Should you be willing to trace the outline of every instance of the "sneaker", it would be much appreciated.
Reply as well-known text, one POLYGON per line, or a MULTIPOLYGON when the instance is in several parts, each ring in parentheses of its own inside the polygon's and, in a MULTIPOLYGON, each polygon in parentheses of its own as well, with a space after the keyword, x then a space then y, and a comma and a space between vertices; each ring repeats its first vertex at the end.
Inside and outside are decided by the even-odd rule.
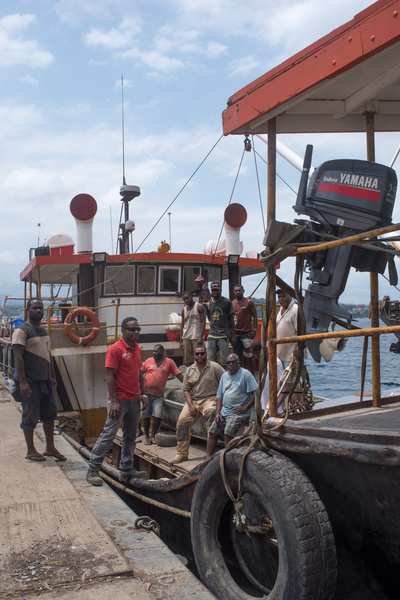
POLYGON ((100 477, 97 471, 88 470, 88 471, 86 475, 86 479, 91 485, 96 486, 101 486, 103 485, 103 481, 100 477))
POLYGON ((180 455, 177 455, 169 462, 173 464, 178 464, 187 460, 188 460, 188 457, 184 457, 180 455))
POLYGON ((130 470, 132 471, 126 472, 120 472, 119 477, 119 481, 123 483, 129 483, 132 481, 130 480, 138 479, 142 479, 147 477, 147 472, 145 471, 141 471, 134 469, 130 470))

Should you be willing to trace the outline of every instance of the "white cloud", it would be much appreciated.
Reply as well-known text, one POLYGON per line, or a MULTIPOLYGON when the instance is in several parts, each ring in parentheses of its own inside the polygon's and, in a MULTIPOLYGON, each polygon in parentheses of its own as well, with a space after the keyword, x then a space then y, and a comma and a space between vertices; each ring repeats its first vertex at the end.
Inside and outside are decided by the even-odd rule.
POLYGON ((228 77, 232 77, 238 75, 245 75, 249 74, 255 70, 255 69, 260 68, 260 62, 255 55, 245 56, 235 60, 231 61, 228 65, 228 77))
POLYGON ((54 60, 54 56, 49 52, 43 49, 38 41, 34 40, 24 40, 19 37, 15 37, 16 32, 27 27, 35 21, 35 16, 28 14, 24 15, 15 14, 9 15, 0 19, 0 66, 11 66, 21 64, 32 67, 45 67, 51 64, 54 60))
POLYGON ((171 74, 185 67, 183 62, 176 58, 171 58, 155 50, 149 51, 140 51, 136 48, 120 53, 120 56, 124 58, 135 58, 139 60, 144 64, 154 70, 159 71, 165 74, 171 74))
POLYGON ((133 39, 141 30, 140 19, 125 18, 118 26, 107 31, 102 31, 96 28, 92 27, 89 33, 84 38, 86 45, 91 46, 103 46, 104 48, 113 49, 122 48, 131 44, 133 39))
POLYGON ((37 86, 39 81, 32 76, 28 74, 19 78, 18 80, 23 83, 26 83, 33 86, 37 86))

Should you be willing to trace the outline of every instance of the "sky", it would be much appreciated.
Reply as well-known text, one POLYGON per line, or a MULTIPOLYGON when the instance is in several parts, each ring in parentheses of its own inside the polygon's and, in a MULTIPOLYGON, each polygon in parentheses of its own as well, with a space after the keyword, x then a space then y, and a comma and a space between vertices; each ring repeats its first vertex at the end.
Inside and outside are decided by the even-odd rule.
MULTIPOLYGON (((224 211, 230 200, 245 205, 249 218, 241 233, 245 251, 262 251, 263 229, 261 205, 266 206, 266 145, 255 139, 256 154, 243 152, 243 136, 222 137, 222 113, 231 95, 290 56, 347 21, 370 4, 369 0, 282 0, 278 3, 267 0, 18 0, 2 0, 0 12, 0 201, 1 205, 0 296, 24 295, 19 275, 28 262, 29 249, 41 245, 52 233, 66 233, 76 239, 76 226, 68 207, 73 197, 83 192, 95 197, 98 207, 93 230, 94 250, 114 253, 121 206, 119 191, 123 176, 121 75, 124 79, 125 182, 141 187, 141 196, 130 203, 131 219, 135 221, 134 250, 154 251, 162 240, 171 241, 172 251, 202 252, 205 242, 220 235, 224 211), (198 168, 183 192, 179 193, 198 168), (149 232, 166 212, 149 236, 149 232)), ((314 144, 313 165, 335 158, 366 158, 364 134, 278 136, 280 140, 302 157, 307 143, 314 144)), ((292 208, 300 174, 278 157, 278 196, 277 220, 292 221, 296 216, 292 208)), ((369 276, 356 273, 340 301, 369 303, 369 276)), ((377 136, 376 161, 388 165, 395 153, 400 140, 393 134, 377 136)), ((292 285, 293 281, 293 260, 288 260, 278 273, 292 285)), ((252 293, 261 277, 246 280, 246 294, 252 293)), ((381 279, 380 292, 396 297, 396 292, 381 279)), ((254 295, 264 296, 265 284, 254 295)), ((399 221, 399 211, 395 208, 394 220, 399 221)))

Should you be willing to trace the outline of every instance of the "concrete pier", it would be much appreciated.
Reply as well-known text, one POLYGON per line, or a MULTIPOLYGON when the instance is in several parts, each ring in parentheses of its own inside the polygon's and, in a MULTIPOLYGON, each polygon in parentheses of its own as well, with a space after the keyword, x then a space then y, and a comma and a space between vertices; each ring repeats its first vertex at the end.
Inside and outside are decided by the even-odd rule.
MULTIPOLYGON (((107 485, 95 488, 85 481, 87 464, 62 436, 56 436, 56 446, 69 460, 60 463, 49 457, 43 462, 33 462, 26 459, 26 448, 20 424, 19 404, 15 403, 4 384, 4 378, 0 374, 0 433, 1 463, 0 476, 0 556, 2 567, 0 574, 0 599, 19 599, 29 600, 39 597, 64 600, 109 600, 113 598, 120 600, 211 600, 215 597, 194 577, 154 533, 136 530, 134 523, 137 517, 107 485)), ((35 441, 38 451, 44 451, 44 438, 39 424, 35 441)))

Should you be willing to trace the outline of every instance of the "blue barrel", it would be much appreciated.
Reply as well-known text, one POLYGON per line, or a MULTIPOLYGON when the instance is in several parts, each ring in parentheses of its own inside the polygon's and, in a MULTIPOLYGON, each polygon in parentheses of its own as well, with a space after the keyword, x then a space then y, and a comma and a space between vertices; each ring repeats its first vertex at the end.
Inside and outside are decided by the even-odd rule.
POLYGON ((11 340, 12 338, 13 331, 19 327, 24 323, 24 319, 22 318, 15 318, 12 320, 11 333, 11 340))

